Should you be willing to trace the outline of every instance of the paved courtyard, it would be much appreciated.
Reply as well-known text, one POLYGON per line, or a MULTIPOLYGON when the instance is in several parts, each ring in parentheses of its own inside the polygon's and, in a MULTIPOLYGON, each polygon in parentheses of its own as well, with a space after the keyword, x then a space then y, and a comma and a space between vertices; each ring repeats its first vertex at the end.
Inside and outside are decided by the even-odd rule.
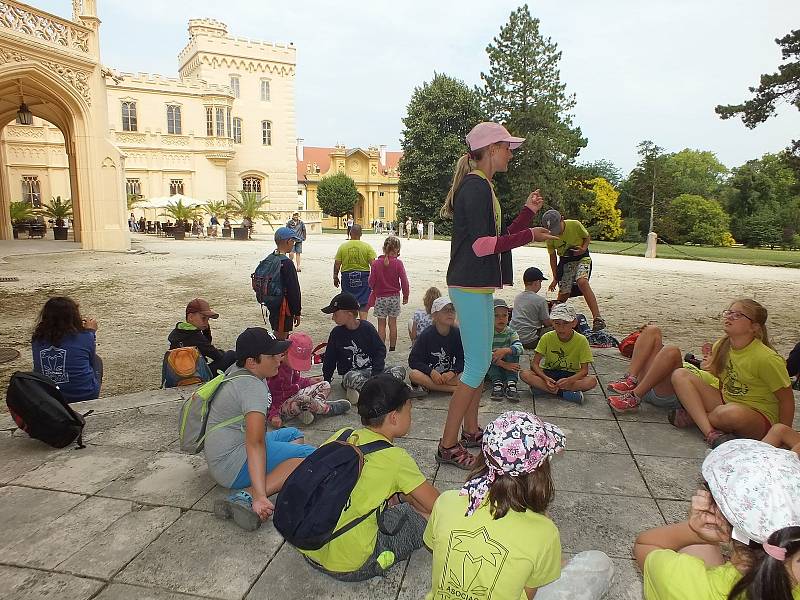
MULTIPOLYGON (((7 413, 0 418, 0 599, 114 600, 247 599, 359 598, 417 600, 424 597, 430 582, 431 555, 424 549, 391 570, 387 579, 343 585, 310 569, 295 550, 287 545, 269 522, 255 533, 244 533, 231 522, 218 521, 210 512, 214 499, 226 493, 209 478, 203 455, 191 456, 177 452, 177 413, 183 391, 172 389, 110 397, 77 405, 78 410, 94 409, 85 429, 86 450, 52 449, 17 431, 7 413)), ((490 401, 486 393, 481 408, 483 424, 504 410, 519 407, 533 412, 559 425, 567 433, 568 450, 553 460, 557 495, 550 512, 560 530, 565 555, 588 549, 601 549, 613 558, 616 572, 609 599, 641 599, 641 580, 630 554, 632 541, 639 530, 684 518, 706 449, 698 431, 673 429, 660 411, 646 407, 634 414, 615 415, 607 405, 603 390, 608 381, 621 375, 626 363, 614 350, 596 352, 596 372, 603 384, 589 394, 583 407, 548 396, 527 397, 518 404, 490 401)), ((448 400, 443 394, 415 400, 411 435, 397 442, 414 456, 423 471, 441 490, 459 487, 464 473, 453 467, 436 465, 432 452, 443 424, 448 400)), ((338 428, 359 423, 354 413, 318 421, 306 428, 307 440, 317 445, 338 428)))

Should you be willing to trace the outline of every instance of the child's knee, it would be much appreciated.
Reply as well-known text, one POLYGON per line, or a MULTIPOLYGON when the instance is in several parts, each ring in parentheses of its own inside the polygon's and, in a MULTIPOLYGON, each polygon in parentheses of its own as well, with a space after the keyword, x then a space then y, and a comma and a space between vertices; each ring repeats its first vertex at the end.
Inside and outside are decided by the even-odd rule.
POLYGON ((581 277, 576 280, 576 284, 581 291, 583 291, 587 289, 591 289, 590 286, 588 278, 584 277, 581 277))
POLYGON ((585 391, 593 389, 598 385, 598 380, 596 376, 587 376, 582 380, 586 387, 585 391))
POLYGON ((671 383, 675 386, 680 386, 685 384, 690 381, 690 380, 693 375, 688 369, 682 367, 677 369, 671 374, 670 379, 671 383))

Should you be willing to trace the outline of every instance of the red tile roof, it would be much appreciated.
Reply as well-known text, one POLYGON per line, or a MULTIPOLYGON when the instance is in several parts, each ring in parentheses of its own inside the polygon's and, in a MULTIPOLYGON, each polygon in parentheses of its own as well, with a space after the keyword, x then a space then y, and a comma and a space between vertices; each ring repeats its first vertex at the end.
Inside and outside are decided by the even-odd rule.
MULTIPOLYGON (((332 147, 323 147, 303 146, 303 161, 297 161, 297 175, 298 181, 305 181, 307 172, 307 165, 315 163, 319 166, 319 174, 324 174, 328 172, 331 163, 330 154, 336 149, 332 147)), ((386 163, 380 165, 381 170, 395 168, 397 167, 404 152, 398 151, 386 151, 386 163)), ((347 150, 348 155, 355 150, 360 150, 357 148, 347 150)))

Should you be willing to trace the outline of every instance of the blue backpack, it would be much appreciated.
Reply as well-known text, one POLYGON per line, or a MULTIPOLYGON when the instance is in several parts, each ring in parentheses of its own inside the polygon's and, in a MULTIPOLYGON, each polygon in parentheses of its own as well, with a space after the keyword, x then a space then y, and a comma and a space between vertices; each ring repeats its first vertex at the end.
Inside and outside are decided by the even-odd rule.
POLYGON ((272 308, 280 305, 284 295, 284 287, 280 272, 283 261, 288 260, 288 256, 274 252, 261 261, 251 275, 252 288, 255 293, 257 301, 261 304, 272 308))
MULTIPOLYGON (((358 446, 347 441, 354 429, 346 429, 337 439, 323 445, 311 454, 290 474, 277 497, 273 519, 274 527, 291 545, 303 550, 316 550, 355 527, 374 513, 378 513, 378 526, 384 532, 381 516, 387 505, 386 501, 365 514, 358 516, 337 530, 336 526, 349 503, 350 496, 360 476, 364 463, 364 456, 370 453, 392 447, 389 442, 380 440, 358 446)), ((402 518, 395 528, 395 534, 404 523, 402 518)))

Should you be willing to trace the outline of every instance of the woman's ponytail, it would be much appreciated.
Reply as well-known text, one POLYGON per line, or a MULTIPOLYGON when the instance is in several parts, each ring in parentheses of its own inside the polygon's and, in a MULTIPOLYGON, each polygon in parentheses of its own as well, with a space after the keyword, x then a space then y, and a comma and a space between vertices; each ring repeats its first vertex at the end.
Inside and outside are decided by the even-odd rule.
MULTIPOLYGON (((447 219, 452 219, 454 212, 454 198, 465 176, 474 169, 474 162, 472 161, 470 153, 465 153, 459 158, 455 168, 452 184, 444 203, 440 210, 440 217, 447 219)), ((471 154, 476 156, 476 151, 471 154)))

